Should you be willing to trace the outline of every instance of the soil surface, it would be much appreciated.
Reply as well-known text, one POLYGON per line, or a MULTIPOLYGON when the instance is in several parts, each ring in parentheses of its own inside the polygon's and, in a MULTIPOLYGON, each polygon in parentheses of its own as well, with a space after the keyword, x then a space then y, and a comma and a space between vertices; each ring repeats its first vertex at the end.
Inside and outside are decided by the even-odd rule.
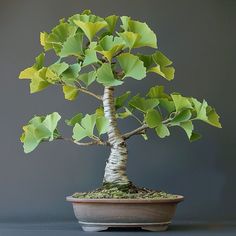
POLYGON ((161 199, 176 199, 177 195, 170 194, 162 191, 159 191, 145 188, 137 187, 131 183, 128 185, 117 185, 105 184, 101 187, 94 190, 90 192, 81 192, 75 193, 71 196, 75 198, 88 199, 152 199, 156 200, 161 199))

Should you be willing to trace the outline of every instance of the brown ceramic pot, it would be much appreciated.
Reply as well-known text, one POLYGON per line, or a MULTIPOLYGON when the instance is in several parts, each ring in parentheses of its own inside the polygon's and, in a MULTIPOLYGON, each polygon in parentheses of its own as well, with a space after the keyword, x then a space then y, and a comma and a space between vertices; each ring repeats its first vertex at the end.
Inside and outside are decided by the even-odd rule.
POLYGON ((181 202, 185 197, 178 195, 176 199, 149 200, 143 199, 79 199, 71 197, 67 197, 67 201, 72 202, 75 215, 79 223, 84 231, 99 231, 106 230, 111 227, 137 227, 141 228, 145 230, 154 231, 165 231, 170 223, 173 216, 174 216, 177 204, 177 203, 181 202))

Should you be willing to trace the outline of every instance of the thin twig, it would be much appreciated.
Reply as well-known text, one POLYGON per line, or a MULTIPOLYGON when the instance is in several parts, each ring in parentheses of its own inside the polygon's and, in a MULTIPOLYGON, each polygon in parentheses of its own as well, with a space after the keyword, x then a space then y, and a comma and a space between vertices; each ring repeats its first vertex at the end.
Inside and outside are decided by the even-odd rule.
POLYGON ((117 52, 113 57, 114 58, 123 53, 124 51, 125 50, 121 50, 117 52))

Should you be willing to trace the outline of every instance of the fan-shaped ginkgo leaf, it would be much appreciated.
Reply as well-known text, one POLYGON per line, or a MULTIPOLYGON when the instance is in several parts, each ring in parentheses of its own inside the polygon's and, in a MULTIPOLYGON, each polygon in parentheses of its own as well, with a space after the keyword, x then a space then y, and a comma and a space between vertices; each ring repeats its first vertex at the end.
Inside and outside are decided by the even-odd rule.
POLYGON ((102 29, 106 27, 108 25, 106 21, 103 19, 99 17, 95 17, 94 15, 81 15, 79 16, 73 20, 76 25, 80 28, 81 28, 84 33, 88 38, 90 41, 91 42, 96 33, 97 33, 102 29))
POLYGON ((139 37, 135 42, 133 47, 136 48, 148 46, 148 47, 157 48, 157 39, 155 34, 149 27, 146 23, 138 22, 140 21, 131 20, 130 17, 124 16, 121 18, 123 24, 122 26, 125 31, 129 31, 135 33, 139 35, 139 37))
POLYGON ((129 53, 123 53, 117 57, 119 63, 121 67, 125 74, 125 77, 131 77, 137 80, 141 80, 141 79, 145 78, 146 74, 146 68, 145 68, 143 63, 139 58, 138 56, 133 55, 129 53))
POLYGON ((97 81, 105 86, 117 86, 122 84, 124 82, 116 79, 115 78, 112 71, 111 66, 109 63, 104 63, 97 71, 97 81))

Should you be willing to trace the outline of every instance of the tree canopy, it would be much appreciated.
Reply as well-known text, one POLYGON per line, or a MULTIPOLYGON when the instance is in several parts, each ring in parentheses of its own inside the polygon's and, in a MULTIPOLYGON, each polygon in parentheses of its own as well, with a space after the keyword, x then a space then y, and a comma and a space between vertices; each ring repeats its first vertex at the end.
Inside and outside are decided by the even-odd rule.
MULTIPOLYGON (((35 63, 21 72, 18 78, 30 80, 30 92, 35 93, 43 90, 52 85, 60 85, 65 98, 72 101, 76 99, 79 93, 85 93, 101 101, 103 95, 98 95, 90 91, 90 84, 97 83, 103 86, 110 87, 123 86, 128 79, 141 80, 146 79, 149 73, 156 73, 158 85, 153 86, 143 97, 139 94, 133 95, 128 91, 115 98, 116 115, 119 120, 129 117, 135 118, 142 128, 123 135, 125 139, 135 134, 140 134, 147 140, 146 130, 150 128, 161 138, 169 136, 171 127, 177 126, 183 129, 190 141, 198 140, 201 136, 194 131, 193 121, 200 120, 216 127, 221 128, 219 117, 214 108, 209 105, 205 100, 201 101, 191 97, 187 97, 175 92, 170 94, 166 93, 163 86, 159 85, 159 76, 169 81, 174 79, 175 70, 170 60, 157 47, 157 36, 146 23, 140 22, 129 17, 112 15, 105 18, 93 15, 91 11, 87 10, 79 14, 73 15, 67 19, 63 19, 49 32, 40 32, 40 42, 44 50, 35 59, 35 63), (48 51, 53 51, 58 58, 52 65, 45 65, 45 57, 48 51), (150 47, 153 51, 150 55, 145 55, 136 51, 143 47, 150 47), (67 56, 73 58, 75 63, 69 64, 66 60, 67 56)), ((103 107, 101 104, 93 114, 77 114, 65 123, 73 128, 72 138, 67 139, 79 145, 88 145, 92 144, 105 145, 110 145, 103 137, 107 132, 109 122, 104 115, 103 107), (90 142, 80 142, 86 138, 90 138, 90 142)), ((26 153, 33 151, 42 141, 50 141, 63 138, 56 127, 61 117, 55 112, 46 116, 36 116, 24 126, 21 140, 24 144, 24 149, 26 153)))

